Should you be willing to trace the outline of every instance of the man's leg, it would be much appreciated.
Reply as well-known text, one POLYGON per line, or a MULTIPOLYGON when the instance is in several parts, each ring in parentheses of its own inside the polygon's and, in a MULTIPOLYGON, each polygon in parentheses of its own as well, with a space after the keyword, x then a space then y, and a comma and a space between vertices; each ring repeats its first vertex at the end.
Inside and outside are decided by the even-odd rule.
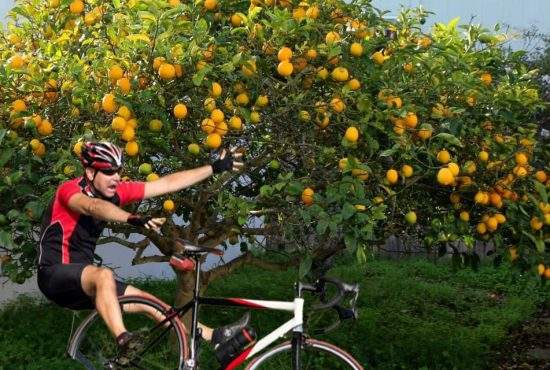
POLYGON ((116 284, 111 270, 106 268, 101 268, 91 265, 85 267, 82 272, 81 279, 82 287, 85 293, 90 296, 95 298, 95 305, 98 312, 115 338, 126 331, 122 318, 121 312, 117 297, 116 284))
MULTIPOLYGON (((118 301, 116 289, 116 284, 111 270, 106 268, 101 268, 90 265, 84 268, 81 278, 83 291, 90 296, 95 298, 96 309, 105 322, 107 326, 116 338, 126 331, 122 318, 122 315, 118 301)), ((162 321, 165 317, 157 311, 148 306, 138 305, 133 305, 124 308, 129 312, 144 312, 157 321, 162 321)), ((154 296, 146 292, 140 290, 132 286, 128 286, 125 291, 124 295, 141 295, 147 297, 155 298, 154 296)), ((208 341, 212 341, 213 329, 204 325, 199 323, 202 333, 202 337, 208 341)))
MULTIPOLYGON (((130 305, 125 305, 123 309, 127 312, 144 312, 158 322, 162 321, 165 317, 158 311, 149 306, 142 305, 138 304, 134 304, 130 305)), ((133 286, 128 285, 124 293, 126 295, 138 295, 150 298, 158 299, 152 295, 133 286)), ((202 331, 202 337, 207 341, 211 341, 213 329, 204 325, 200 323, 198 324, 202 331)))

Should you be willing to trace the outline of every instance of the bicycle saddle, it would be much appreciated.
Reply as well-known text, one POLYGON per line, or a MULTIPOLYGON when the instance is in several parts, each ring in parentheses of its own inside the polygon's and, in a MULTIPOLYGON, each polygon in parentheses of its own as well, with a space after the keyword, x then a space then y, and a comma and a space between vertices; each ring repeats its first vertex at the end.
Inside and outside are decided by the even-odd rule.
POLYGON ((210 253, 220 256, 225 253, 223 251, 215 248, 205 247, 198 246, 193 244, 189 241, 181 238, 176 238, 175 241, 176 247, 181 250, 183 254, 190 255, 202 255, 210 253))

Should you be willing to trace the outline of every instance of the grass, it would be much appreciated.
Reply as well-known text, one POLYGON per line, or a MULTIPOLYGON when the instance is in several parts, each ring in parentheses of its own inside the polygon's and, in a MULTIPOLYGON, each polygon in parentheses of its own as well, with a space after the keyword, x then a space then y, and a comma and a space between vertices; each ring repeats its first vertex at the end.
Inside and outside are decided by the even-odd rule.
MULTIPOLYGON (((479 272, 464 270, 454 273, 448 264, 436 264, 419 260, 398 261, 374 260, 362 267, 347 263, 336 268, 330 273, 347 281, 361 282, 361 292, 358 302, 360 316, 357 322, 345 324, 337 330, 319 338, 341 346, 369 368, 380 369, 476 369, 491 368, 491 350, 497 348, 506 338, 509 329, 517 325, 535 312, 538 305, 548 305, 550 294, 548 288, 535 279, 519 276, 504 266, 497 269, 484 265, 479 272)), ((43 369, 80 368, 64 356, 73 316, 73 312, 25 297, 21 297, 0 312, 0 369, 43 369)), ((292 285, 298 274, 294 269, 283 273, 266 272, 247 266, 229 277, 214 283, 209 287, 208 295, 242 297, 264 299, 293 299, 292 285)), ((270 311, 253 311, 253 324, 261 337, 288 319, 288 314, 270 311)), ((218 326, 238 318, 244 311, 206 306, 201 312, 201 318, 207 325, 218 326)), ((174 282, 147 280, 134 283, 170 302, 175 288, 174 282)), ((217 368, 207 348, 202 364, 205 369, 217 368)), ((83 311, 76 320, 75 325, 85 316, 83 311)))

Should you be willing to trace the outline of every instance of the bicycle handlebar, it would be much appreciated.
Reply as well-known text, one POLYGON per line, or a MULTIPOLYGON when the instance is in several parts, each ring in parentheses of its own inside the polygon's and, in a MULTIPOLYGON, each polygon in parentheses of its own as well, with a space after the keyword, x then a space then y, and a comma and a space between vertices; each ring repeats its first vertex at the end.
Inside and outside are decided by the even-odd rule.
POLYGON ((330 277, 322 277, 313 284, 309 284, 301 282, 298 283, 297 288, 299 296, 301 296, 303 291, 308 291, 320 296, 323 301, 325 299, 326 287, 327 283, 336 286, 337 292, 330 300, 312 305, 312 310, 318 310, 336 307, 340 305, 341 301, 345 298, 350 298, 349 303, 352 307, 355 307, 359 292, 359 285, 346 283, 336 278, 330 277))
POLYGON ((320 296, 322 302, 312 305, 312 310, 320 310, 332 308, 338 313, 338 319, 327 327, 315 330, 316 334, 324 334, 336 328, 343 320, 354 319, 358 319, 358 310, 356 306, 359 293, 359 284, 352 284, 346 283, 336 278, 330 277, 324 277, 317 280, 314 284, 310 284, 299 282, 297 285, 298 294, 301 296, 302 291, 309 291, 316 295, 320 296), (333 284, 337 289, 336 295, 325 301, 326 287, 327 284, 333 284))

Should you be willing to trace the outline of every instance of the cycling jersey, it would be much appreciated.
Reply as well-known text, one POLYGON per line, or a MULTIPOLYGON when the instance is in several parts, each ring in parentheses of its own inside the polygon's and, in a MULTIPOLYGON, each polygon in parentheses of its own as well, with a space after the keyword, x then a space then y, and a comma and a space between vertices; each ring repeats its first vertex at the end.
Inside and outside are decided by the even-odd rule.
MULTIPOLYGON (((68 201, 74 194, 81 193, 94 197, 93 193, 83 176, 60 184, 43 218, 41 236, 39 244, 38 266, 49 266, 57 264, 79 263, 92 264, 97 240, 105 227, 106 222, 75 212, 69 208, 68 201)), ((128 181, 119 183, 115 196, 106 200, 118 206, 123 206, 129 203, 143 200, 145 183, 128 181)))

